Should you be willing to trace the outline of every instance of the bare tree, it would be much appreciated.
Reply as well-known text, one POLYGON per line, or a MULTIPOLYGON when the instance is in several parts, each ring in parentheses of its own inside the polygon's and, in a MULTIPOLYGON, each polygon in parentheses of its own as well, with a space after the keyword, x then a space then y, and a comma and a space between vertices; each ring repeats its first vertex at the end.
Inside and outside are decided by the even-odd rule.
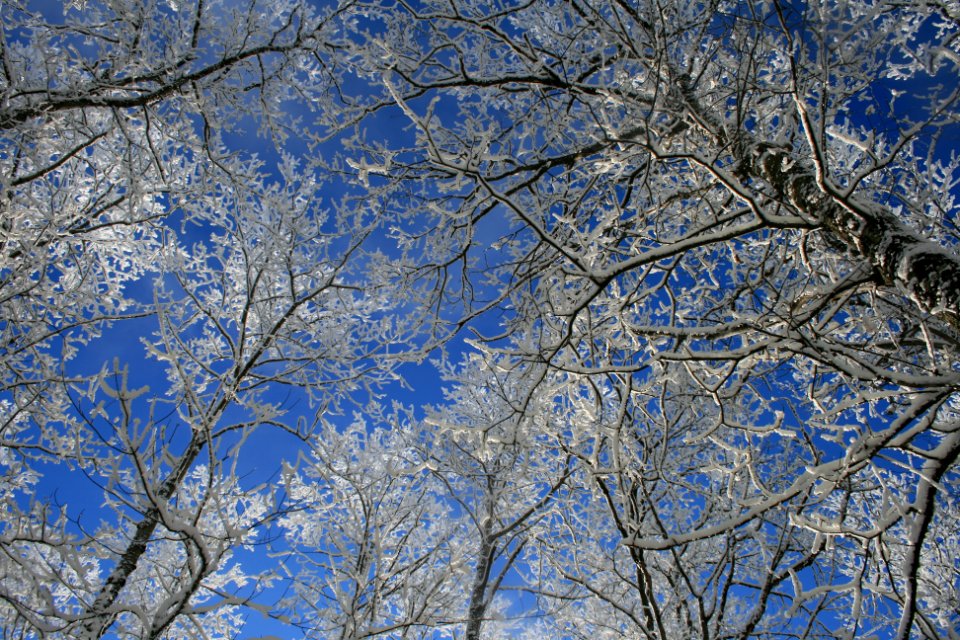
POLYGON ((275 522, 283 527, 284 570, 295 591, 288 618, 311 636, 478 638, 517 630, 498 620, 514 592, 535 596, 539 627, 570 637, 956 637, 959 557, 951 528, 957 512, 960 263, 956 220, 960 15, 953 3, 591 0, 506 2, 357 0, 316 11, 297 1, 88 2, 45 15, 26 3, 4 3, 0 79, 0 610, 8 637, 233 637, 245 608, 266 611, 263 582, 246 573, 237 553, 275 522), (476 333, 476 352, 453 370, 451 394, 425 416, 338 425, 333 416, 362 392, 392 380, 400 358, 425 356, 466 328, 476 333), (314 457, 286 474, 289 495, 244 481, 244 461, 263 426, 308 442, 314 457), (90 363, 120 327, 150 326, 142 341, 159 374, 143 389, 137 365, 90 363), (89 518, 43 489, 63 468, 90 480, 103 505, 89 518), (256 128, 281 159, 255 160, 240 138, 256 128))
POLYGON ((296 508, 281 520, 287 538, 277 555, 288 558, 288 571, 297 592, 288 604, 308 636, 354 639, 371 637, 480 638, 489 634, 515 637, 538 622, 517 600, 530 599, 525 570, 532 529, 553 513, 553 506, 571 471, 569 458, 543 443, 552 437, 534 427, 529 413, 512 403, 523 399, 521 380, 483 376, 482 360, 476 358, 447 373, 446 403, 430 410, 424 421, 416 420, 409 409, 381 417, 386 428, 356 420, 343 430, 332 426, 317 438, 311 464, 289 481, 296 508))
POLYGON ((290 474, 287 483, 292 499, 290 513, 280 521, 286 536, 278 551, 293 586, 293 595, 287 599, 288 616, 310 637, 354 640, 379 637, 410 638, 447 637, 463 605, 460 581, 464 576, 464 554, 460 519, 437 491, 437 484, 412 452, 400 422, 410 416, 394 415, 391 428, 372 426, 360 418, 341 430, 332 425, 316 440, 309 464, 298 474, 290 474))
MULTIPOLYGON (((951 637, 955 621, 934 595, 921 596, 925 562, 936 557, 936 530, 956 493, 958 275, 955 195, 959 164, 948 141, 957 131, 958 17, 953 5, 847 2, 802 7, 778 2, 531 2, 520 3, 364 2, 366 17, 380 26, 352 47, 352 62, 366 74, 383 76, 384 88, 364 109, 397 109, 416 132, 416 143, 396 149, 375 140, 355 163, 365 175, 385 176, 375 194, 403 220, 396 231, 420 266, 409 274, 436 308, 452 308, 451 330, 501 309, 502 326, 485 337, 514 367, 543 366, 596 399, 592 412, 621 418, 596 424, 649 436, 613 443, 593 434, 584 487, 604 499, 621 545, 635 565, 718 545, 762 562, 715 561, 733 571, 718 583, 692 573, 683 610, 701 622, 698 637, 753 636, 773 629, 776 610, 804 611, 810 624, 798 634, 951 637), (670 480, 590 459, 620 445, 644 455, 683 456, 687 446, 665 433, 679 419, 705 467, 670 464, 670 480), (732 612, 691 615, 722 585, 755 596, 752 612, 731 628, 732 612), (667 486, 681 486, 711 517, 660 508, 667 486), (712 497, 718 486, 730 487, 722 500, 712 497)), ((655 583, 652 569, 639 586, 638 628, 649 637, 667 637, 672 629, 657 624, 671 581, 655 583)), ((941 589, 955 591, 955 573, 941 589)))
POLYGON ((542 414, 530 403, 529 384, 535 378, 522 371, 489 369, 477 354, 446 374, 449 383, 444 404, 431 409, 415 437, 419 457, 441 484, 440 495, 461 514, 463 531, 457 541, 464 549, 466 568, 461 597, 465 605, 463 639, 474 640, 490 636, 517 636, 540 616, 514 604, 512 596, 527 593, 524 566, 528 559, 533 530, 544 520, 553 517, 558 496, 564 492, 571 472, 571 460, 549 431, 542 430, 537 422, 542 414), (512 617, 519 618, 520 626, 511 626, 512 617))
MULTIPOLYGON (((95 559, 98 570, 84 575, 84 588, 71 588, 52 600, 5 585, 4 601, 28 617, 35 630, 70 632, 82 637, 101 637, 108 629, 121 636, 161 638, 178 618, 212 612, 211 597, 229 608, 245 600, 211 583, 223 568, 221 561, 278 507, 270 491, 240 490, 237 467, 249 437, 258 428, 270 427, 292 435, 291 444, 308 437, 313 426, 302 411, 294 415, 277 394, 277 388, 297 389, 322 412, 330 411, 354 391, 389 374, 389 369, 369 373, 376 344, 390 332, 369 317, 386 304, 373 294, 376 286, 360 294, 345 265, 365 236, 355 224, 351 235, 330 232, 315 211, 318 183, 307 180, 264 187, 255 200, 234 202, 215 212, 213 238, 189 247, 170 245, 163 252, 153 311, 156 333, 144 342, 167 379, 158 392, 128 388, 126 368, 105 369, 88 384, 81 378, 60 383, 73 411, 35 425, 21 418, 7 434, 5 449, 21 453, 24 462, 41 455, 85 475, 104 491, 113 517, 95 536, 70 536, 66 520, 27 546, 52 547, 69 567, 86 566, 86 558, 95 559), (168 593, 147 598, 141 590, 153 566, 172 572, 178 584, 168 593), (249 505, 228 507, 228 487, 249 505), (168 549, 174 539, 181 541, 179 555, 168 549)), ((9 530, 10 555, 19 563, 30 556, 16 545, 20 534, 9 530)), ((13 518, 44 529, 44 514, 31 510, 13 518)), ((251 579, 239 573, 231 577, 242 587, 251 579)), ((44 578, 35 585, 42 593, 53 586, 44 578)), ((214 627, 204 621, 195 633, 209 633, 214 627)))
MULTIPOLYGON (((299 128, 292 114, 294 102, 331 96, 320 58, 323 33, 337 19, 335 10, 319 15, 302 3, 225 3, 64 3, 62 15, 45 14, 24 3, 3 4, 0 121, 3 229, 0 244, 0 356, 3 360, 0 434, 4 504, 0 526, 2 632, 12 637, 233 637, 244 618, 238 607, 252 604, 272 577, 253 577, 235 560, 238 547, 252 543, 281 508, 281 494, 243 478, 253 466, 244 448, 258 429, 271 428, 294 444, 308 438, 316 417, 351 401, 351 396, 391 378, 391 362, 373 362, 385 343, 398 351, 403 323, 383 318, 391 297, 383 287, 391 268, 382 255, 359 260, 374 222, 367 211, 331 216, 324 175, 289 155, 267 162, 224 140, 250 127, 277 145, 299 128), (94 501, 59 504, 55 486, 66 477, 70 485, 89 483, 94 501), (110 342, 127 331, 138 333, 145 358, 110 342)), ((259 463, 279 470, 280 458, 259 463)))

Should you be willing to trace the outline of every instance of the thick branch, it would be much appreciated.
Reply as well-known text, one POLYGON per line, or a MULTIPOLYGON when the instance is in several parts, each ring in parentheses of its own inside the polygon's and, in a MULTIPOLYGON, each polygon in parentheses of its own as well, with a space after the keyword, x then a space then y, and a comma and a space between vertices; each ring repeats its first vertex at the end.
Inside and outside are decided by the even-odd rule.
POLYGON ((891 212, 872 203, 862 201, 854 197, 842 197, 825 185, 820 185, 813 171, 795 160, 786 149, 760 143, 743 157, 741 168, 749 175, 761 178, 776 190, 778 198, 791 204, 800 212, 819 222, 832 239, 849 248, 870 264, 877 279, 886 285, 899 287, 925 312, 933 314, 960 330, 960 255, 920 236, 906 226, 891 212))
POLYGON ((206 440, 200 432, 194 432, 193 437, 175 469, 169 474, 155 494, 155 505, 148 509, 143 518, 138 524, 130 542, 101 589, 95 600, 87 609, 90 617, 85 620, 79 637, 85 640, 96 640, 102 637, 109 627, 113 619, 112 607, 146 550, 154 531, 161 522, 161 505, 169 500, 180 487, 184 478, 198 455, 203 450, 206 440))

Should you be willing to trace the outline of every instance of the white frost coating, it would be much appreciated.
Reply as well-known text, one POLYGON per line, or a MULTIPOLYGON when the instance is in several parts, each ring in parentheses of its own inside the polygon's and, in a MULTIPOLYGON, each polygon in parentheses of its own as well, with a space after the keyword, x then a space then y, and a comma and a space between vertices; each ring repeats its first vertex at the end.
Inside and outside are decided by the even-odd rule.
POLYGON ((111 636, 233 639, 249 613, 276 615, 265 622, 316 637, 698 637, 704 628, 739 637, 797 635, 828 627, 840 637, 897 632, 946 638, 958 628, 953 540, 955 471, 932 468, 960 389, 956 338, 926 311, 951 306, 950 294, 919 270, 920 246, 946 252, 960 163, 939 159, 957 121, 960 88, 929 75, 956 76, 958 28, 941 2, 740 3, 733 13, 693 1, 483 3, 425 0, 400 12, 392 1, 359 0, 328 9, 295 0, 142 2, 88 0, 52 25, 27 2, 4 12, 0 168, 3 186, 0 262, 0 559, 0 636, 111 636), (366 402, 403 384, 410 407, 366 402), (146 363, 114 337, 132 334, 149 349, 146 363), (938 488, 931 518, 917 497, 924 482, 938 488), (529 602, 537 603, 537 625, 512 624, 529 602), (287 490, 259 487, 279 467, 287 490), (87 504, 75 497, 64 476, 94 494, 87 504), (908 581, 917 596, 918 617, 903 604, 908 581), (397 363, 431 361, 409 375, 397 363), (871 113, 871 132, 849 113, 871 113))

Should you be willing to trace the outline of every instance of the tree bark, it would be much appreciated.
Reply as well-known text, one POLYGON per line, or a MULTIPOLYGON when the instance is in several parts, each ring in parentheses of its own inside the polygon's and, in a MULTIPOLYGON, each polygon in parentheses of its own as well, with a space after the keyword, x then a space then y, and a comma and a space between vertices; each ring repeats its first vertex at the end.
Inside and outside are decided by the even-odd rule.
POLYGON ((803 214, 817 221, 831 238, 869 263, 877 280, 885 285, 897 287, 923 311, 937 317, 960 331, 960 255, 922 237, 906 226, 891 212, 875 204, 832 192, 828 186, 820 184, 813 170, 796 161, 785 148, 760 143, 744 154, 741 167, 748 175, 761 178, 775 189, 779 199, 790 204, 803 214))
MULTIPOLYGON (((145 513, 127 547, 103 585, 94 602, 88 607, 79 637, 83 640, 97 640, 103 636, 111 625, 116 614, 112 608, 131 575, 137 567, 139 560, 146 550, 152 535, 161 521, 160 507, 154 506, 145 513)), ((206 443, 206 439, 199 433, 195 432, 177 466, 166 478, 156 493, 156 500, 161 503, 168 501, 182 484, 184 478, 206 443)))
POLYGON ((482 624, 485 617, 488 604, 487 591, 493 554, 493 540, 488 536, 490 527, 485 526, 478 555, 478 564, 475 572, 474 583, 471 590, 468 612, 465 640, 480 640, 480 633, 482 624))

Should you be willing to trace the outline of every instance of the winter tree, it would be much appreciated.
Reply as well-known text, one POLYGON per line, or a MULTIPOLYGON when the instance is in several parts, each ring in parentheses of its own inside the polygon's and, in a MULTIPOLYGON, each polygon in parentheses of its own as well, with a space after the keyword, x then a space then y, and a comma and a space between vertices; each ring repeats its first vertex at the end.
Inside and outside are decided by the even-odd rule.
POLYGON ((0 615, 6 637, 234 637, 248 610, 290 621, 311 637, 490 637, 521 632, 504 619, 520 597, 539 618, 526 631, 549 638, 956 637, 960 563, 956 546, 960 287, 956 223, 960 10, 954 2, 594 1, 353 0, 319 6, 277 0, 137 2, 87 0, 40 12, 30 3, 3 4, 0 118, 0 341, 0 615), (344 425, 339 409, 395 375, 398 360, 432 353, 451 374, 446 398, 393 420, 375 412, 344 425), (297 444, 277 486, 248 481, 249 457, 267 432, 297 444), (48 489, 61 477, 89 479, 92 515, 48 489), (269 534, 281 571, 254 577, 243 561, 269 534), (125 331, 140 332, 150 369, 110 342, 125 331), (286 581, 290 595, 276 610, 268 596, 274 579, 286 581), (266 141, 256 156, 248 132, 266 141))
POLYGON ((576 612, 595 611, 596 625, 612 624, 612 637, 745 637, 775 633, 801 637, 956 637, 957 559, 947 547, 958 484, 957 362, 960 292, 956 221, 960 9, 950 3, 623 2, 400 2, 363 2, 368 31, 348 49, 351 63, 384 85, 362 108, 401 111, 417 138, 405 148, 357 138, 366 155, 355 164, 381 177, 375 194, 398 218, 394 234, 420 266, 408 272, 429 305, 446 310, 450 331, 469 324, 486 341, 492 372, 509 366, 543 378, 528 394, 555 393, 555 403, 529 402, 577 460, 581 495, 563 516, 568 537, 546 536, 545 596, 576 612), (476 322, 498 309, 500 327, 476 322))
POLYGON ((481 358, 474 358, 447 374, 448 387, 444 405, 431 408, 423 422, 398 409, 379 419, 385 426, 372 428, 360 419, 343 430, 329 429, 316 442, 311 461, 299 474, 290 474, 291 512, 280 520, 287 538, 277 556, 285 558, 296 593, 288 602, 294 617, 309 637, 355 639, 373 637, 447 638, 518 637, 538 621, 518 599, 529 598, 524 568, 537 524, 550 517, 570 474, 570 457, 560 454, 554 440, 533 422, 539 413, 521 408, 523 381, 515 380, 508 370, 487 378, 481 358))
POLYGON ((446 390, 444 405, 430 408, 415 448, 433 475, 441 482, 444 499, 463 515, 464 531, 458 542, 465 550, 467 568, 463 581, 464 592, 463 639, 478 640, 483 637, 519 637, 531 616, 528 605, 512 606, 511 597, 526 592, 522 568, 530 554, 527 547, 535 542, 531 532, 541 522, 551 518, 559 496, 566 491, 572 461, 549 431, 542 429, 539 420, 543 414, 528 403, 531 376, 513 370, 489 368, 477 353, 446 374, 451 387, 446 390), (519 627, 511 626, 512 617, 519 618, 519 627))
POLYGON ((279 522, 286 535, 275 553, 283 562, 293 587, 284 614, 303 630, 305 637, 350 640, 378 637, 429 638, 451 637, 445 631, 455 625, 463 604, 459 580, 463 577, 460 523, 450 504, 442 500, 437 484, 406 441, 409 435, 400 428, 406 418, 395 416, 391 427, 373 426, 359 418, 343 429, 332 428, 316 440, 309 463, 298 473, 289 472, 286 481, 292 501, 289 511, 279 522))
POLYGON ((336 11, 283 2, 85 2, 36 7, 31 3, 4 3, 0 47, 0 174, 2 222, 0 241, 0 487, 0 625, 4 637, 232 638, 273 577, 243 567, 236 555, 264 542, 262 530, 282 509, 282 490, 263 483, 281 459, 245 454, 253 437, 296 444, 308 438, 320 415, 335 411, 358 393, 391 377, 391 363, 375 359, 387 344, 395 354, 405 341, 401 324, 383 315, 391 296, 383 288, 389 264, 364 244, 375 223, 366 211, 332 213, 338 204, 326 195, 330 177, 270 145, 309 138, 295 116, 332 94, 322 60, 324 32, 339 29, 336 11), (238 142, 250 132, 263 138, 264 160, 238 142))

